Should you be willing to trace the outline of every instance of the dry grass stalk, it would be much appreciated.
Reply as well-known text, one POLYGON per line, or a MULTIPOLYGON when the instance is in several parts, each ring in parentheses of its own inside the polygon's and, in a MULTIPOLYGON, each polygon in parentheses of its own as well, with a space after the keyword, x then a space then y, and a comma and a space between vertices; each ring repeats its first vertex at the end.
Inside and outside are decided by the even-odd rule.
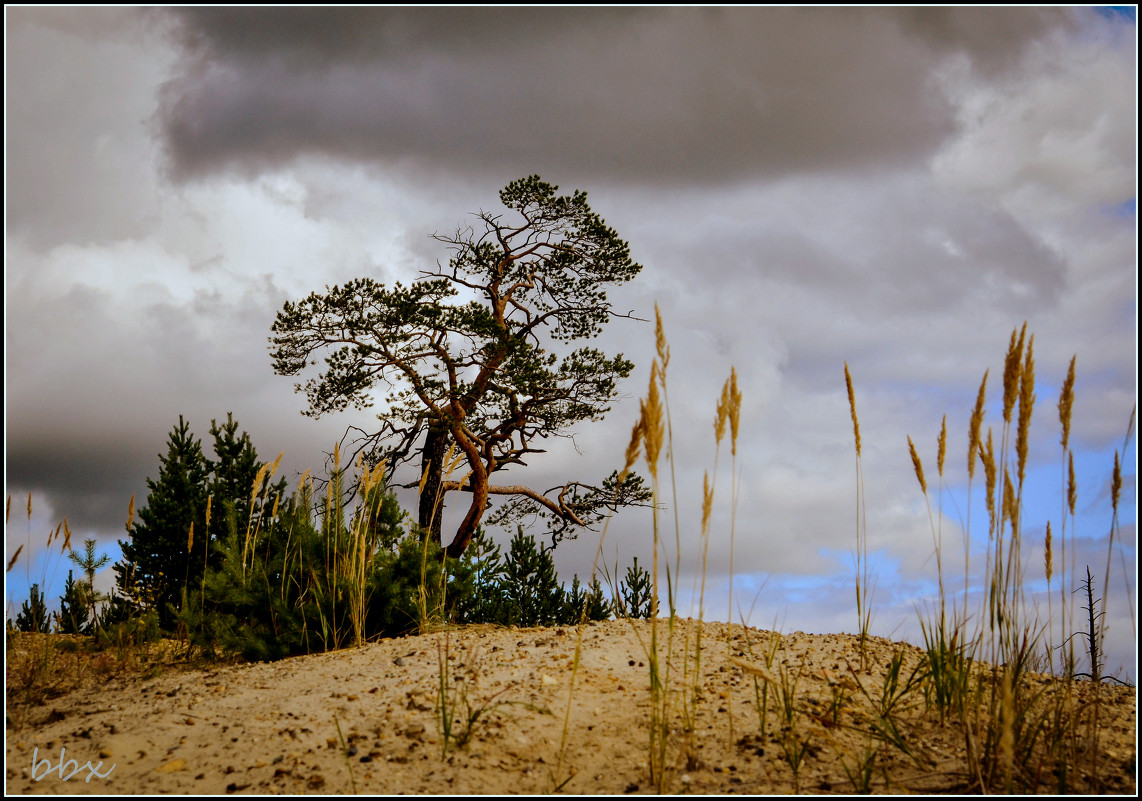
POLYGON ((847 361, 844 368, 846 386, 854 432, 856 476, 857 489, 856 494, 857 505, 856 512, 856 564, 855 591, 858 616, 859 644, 862 671, 866 666, 866 647, 871 620, 871 605, 869 601, 872 580, 867 551, 867 531, 866 510, 863 489, 863 475, 861 455, 861 440, 853 384, 847 361))
POLYGON ((135 510, 135 495, 133 493, 129 503, 128 515, 126 523, 126 529, 129 533, 132 527, 135 510))
POLYGON ((10 518, 12 496, 8 495, 6 503, 6 517, 5 521, 7 526, 7 524, 10 518))

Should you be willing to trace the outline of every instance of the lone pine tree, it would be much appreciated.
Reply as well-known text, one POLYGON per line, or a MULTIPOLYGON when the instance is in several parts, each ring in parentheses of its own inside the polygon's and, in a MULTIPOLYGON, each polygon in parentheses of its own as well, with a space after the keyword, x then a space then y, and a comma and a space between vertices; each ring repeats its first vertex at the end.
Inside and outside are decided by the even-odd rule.
POLYGON ((630 281, 642 268, 630 258, 629 246, 589 208, 585 192, 557 196, 557 188, 533 176, 512 182, 499 193, 506 213, 478 212, 478 223, 448 236, 434 235, 452 253, 447 266, 438 265, 412 284, 387 287, 367 277, 283 305, 272 327, 271 352, 276 373, 297 377, 324 351, 324 369, 296 389, 307 394, 309 416, 372 406, 377 384, 388 388, 380 428, 360 440, 373 463, 387 457, 389 472, 421 455, 417 479, 406 485, 419 487, 418 524, 440 543, 443 500, 450 491, 471 494, 469 508, 445 552, 451 557, 462 555, 480 525, 492 495, 511 496, 514 514, 537 513, 549 520, 553 544, 574 526, 589 527, 618 506, 648 502, 649 495, 636 475, 619 482, 616 474, 596 485, 571 481, 541 492, 520 484, 492 484, 491 476, 542 451, 541 440, 565 435, 576 422, 601 420, 616 394, 616 384, 634 368, 631 361, 582 346, 558 356, 552 350, 598 335, 615 314, 604 289, 630 281), (463 478, 451 481, 448 468, 458 466, 463 478))

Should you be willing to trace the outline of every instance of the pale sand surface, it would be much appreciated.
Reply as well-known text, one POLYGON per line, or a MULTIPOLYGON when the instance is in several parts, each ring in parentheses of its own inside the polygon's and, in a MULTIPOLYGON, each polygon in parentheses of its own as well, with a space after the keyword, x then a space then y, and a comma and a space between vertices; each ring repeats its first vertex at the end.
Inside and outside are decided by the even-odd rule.
MULTIPOLYGON (((479 627, 378 642, 337 652, 256 664, 183 668, 168 664, 156 678, 139 678, 137 670, 108 673, 30 709, 13 702, 11 664, 26 640, 10 642, 6 782, 8 794, 353 794, 543 794, 558 786, 568 794, 653 793, 648 767, 650 697, 646 649, 651 622, 610 621, 582 627, 580 667, 573 673, 577 628, 530 629, 479 627), (443 755, 438 709, 440 655, 446 651, 451 678, 463 678, 471 706, 494 705, 474 722, 470 742, 443 755), (82 768, 65 782, 58 767, 63 749, 82 768), (565 747, 561 748, 569 694, 572 698, 565 747), (87 780, 89 762, 108 776, 87 780)), ((918 663, 920 650, 874 637, 869 646, 869 669, 862 673, 855 636, 783 634, 772 665, 797 677, 794 742, 806 743, 797 787, 784 753, 780 723, 771 692, 766 736, 760 737, 754 677, 739 661, 757 665, 777 634, 732 625, 728 655, 725 624, 705 623, 698 709, 689 764, 677 757, 668 775, 666 792, 708 794, 849 793, 854 787, 845 773, 868 748, 878 752, 872 791, 963 793, 969 788, 962 736, 913 694, 899 713, 899 728, 911 757, 870 737, 871 703, 857 687, 880 699, 885 666, 897 648, 904 648, 906 674, 918 663)), ((1106 793, 1134 793, 1136 764, 1136 696, 1134 688, 1103 687, 1099 722, 1098 771, 1106 793)), ((672 746, 685 742, 678 707, 674 708, 672 746)), ((679 621, 675 641, 696 633, 697 623, 679 621)), ((1089 709, 1091 684, 1075 685, 1089 709)), ((660 642, 667 637, 665 621, 659 621, 660 642)), ((672 677, 683 671, 679 652, 672 677)))

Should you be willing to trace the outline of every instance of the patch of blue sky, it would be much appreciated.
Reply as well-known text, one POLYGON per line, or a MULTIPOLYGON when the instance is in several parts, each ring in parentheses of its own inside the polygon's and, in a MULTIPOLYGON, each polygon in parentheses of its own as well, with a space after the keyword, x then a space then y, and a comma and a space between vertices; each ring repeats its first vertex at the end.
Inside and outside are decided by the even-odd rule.
MULTIPOLYGON (((62 531, 50 549, 30 549, 26 543, 14 568, 6 577, 6 618, 13 621, 29 599, 32 585, 37 585, 44 598, 49 615, 59 610, 60 598, 63 594, 67 575, 70 570, 77 581, 82 575, 82 571, 61 549, 63 537, 62 531)), ((121 550, 115 544, 98 544, 95 557, 108 556, 107 566, 96 574, 96 591, 104 593, 114 585, 114 574, 110 568, 114 561, 122 558, 121 550)), ((72 531, 72 546, 77 554, 83 554, 83 537, 72 531)))
POLYGON ((1127 6, 1109 6, 1095 7, 1094 11, 1101 16, 1116 21, 1130 21, 1136 23, 1137 6, 1131 5, 1127 6))
POLYGON ((1136 197, 1131 199, 1104 207, 1104 213, 1110 216, 1124 219, 1136 217, 1136 197))

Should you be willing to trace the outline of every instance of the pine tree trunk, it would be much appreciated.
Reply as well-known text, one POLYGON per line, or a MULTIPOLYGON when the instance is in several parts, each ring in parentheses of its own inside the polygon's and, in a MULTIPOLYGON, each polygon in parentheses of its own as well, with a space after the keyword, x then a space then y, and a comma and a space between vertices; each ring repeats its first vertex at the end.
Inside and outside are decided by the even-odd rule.
POLYGON ((427 472, 419 500, 418 522, 421 528, 429 532, 434 543, 441 544, 441 521, 443 509, 443 500, 440 489, 443 475, 443 462, 448 441, 447 428, 430 424, 422 451, 422 476, 427 472))

